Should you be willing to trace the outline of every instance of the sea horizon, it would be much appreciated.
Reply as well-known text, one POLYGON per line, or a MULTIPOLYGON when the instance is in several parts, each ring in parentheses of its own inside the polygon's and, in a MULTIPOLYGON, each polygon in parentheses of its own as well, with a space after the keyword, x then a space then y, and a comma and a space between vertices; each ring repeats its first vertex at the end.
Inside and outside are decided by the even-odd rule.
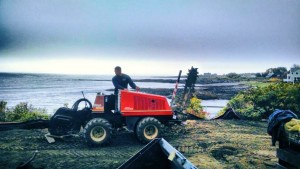
MULTIPOLYGON (((70 75, 33 73, 6 73, 0 72, 0 101, 2 100, 7 102, 7 107, 11 108, 22 102, 26 102, 36 108, 46 109, 48 114, 53 114, 59 107, 63 107, 67 103, 68 107, 72 107, 73 103, 77 100, 83 97, 82 92, 83 90, 85 97, 93 103, 96 95, 99 92, 103 93, 107 95, 113 94, 112 90, 114 87, 111 81, 112 76, 106 75, 70 75)), ((147 82, 137 81, 136 84, 142 88, 158 88, 167 89, 174 88, 175 83, 157 82, 147 82)), ((133 79, 155 79, 158 77, 148 76, 132 76, 133 79)), ((208 100, 203 103, 210 104, 218 104, 224 105, 224 101, 210 101, 208 100)), ((164 79, 169 77, 160 77, 164 79)), ((182 85, 178 87, 183 87, 182 85)))

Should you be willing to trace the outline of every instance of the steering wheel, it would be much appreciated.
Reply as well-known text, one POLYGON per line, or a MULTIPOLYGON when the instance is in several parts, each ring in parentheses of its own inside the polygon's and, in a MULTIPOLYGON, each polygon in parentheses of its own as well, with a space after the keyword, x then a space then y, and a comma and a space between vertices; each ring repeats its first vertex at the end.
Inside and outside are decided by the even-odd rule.
POLYGON ((77 100, 73 105, 72 107, 73 111, 78 111, 78 107, 80 103, 84 101, 85 103, 85 108, 92 109, 92 105, 90 101, 89 100, 85 98, 80 98, 82 99, 77 100))

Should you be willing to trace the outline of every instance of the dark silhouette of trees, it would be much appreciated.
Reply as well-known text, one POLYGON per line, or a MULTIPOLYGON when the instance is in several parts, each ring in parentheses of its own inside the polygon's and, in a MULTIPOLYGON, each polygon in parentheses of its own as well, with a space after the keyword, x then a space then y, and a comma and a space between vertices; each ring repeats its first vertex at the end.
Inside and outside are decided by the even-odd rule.
POLYGON ((288 70, 287 72, 287 68, 283 67, 278 67, 276 68, 271 68, 267 69, 263 74, 262 72, 262 77, 272 77, 285 78, 287 74, 288 70))

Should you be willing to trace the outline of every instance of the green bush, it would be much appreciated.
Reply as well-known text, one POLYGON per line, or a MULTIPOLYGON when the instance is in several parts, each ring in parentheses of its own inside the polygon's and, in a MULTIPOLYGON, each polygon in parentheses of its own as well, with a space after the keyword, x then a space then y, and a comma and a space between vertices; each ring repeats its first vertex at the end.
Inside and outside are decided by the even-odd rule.
POLYGON ((49 119, 49 115, 47 114, 45 109, 39 109, 33 108, 33 106, 32 105, 28 105, 28 103, 19 103, 19 104, 12 108, 8 108, 5 112, 5 121, 16 121, 21 122, 30 120, 45 119, 49 119))
POLYGON ((226 76, 229 78, 233 79, 237 79, 241 78, 241 75, 240 75, 236 73, 228 73, 226 76))
POLYGON ((280 83, 274 83, 266 86, 255 87, 245 91, 242 91, 229 101, 228 106, 232 107, 235 111, 240 113, 240 115, 246 119, 254 120, 258 120, 267 118, 275 109, 288 109, 294 112, 298 115, 300 115, 300 84, 280 83))
POLYGON ((1 122, 5 121, 5 111, 7 103, 8 102, 2 101, 0 101, 0 121, 3 121, 1 122))
POLYGON ((197 98, 198 97, 194 95, 191 99, 190 98, 189 105, 187 107, 186 112, 195 116, 201 119, 207 119, 208 113, 204 111, 203 112, 203 107, 201 105, 201 99, 197 98))

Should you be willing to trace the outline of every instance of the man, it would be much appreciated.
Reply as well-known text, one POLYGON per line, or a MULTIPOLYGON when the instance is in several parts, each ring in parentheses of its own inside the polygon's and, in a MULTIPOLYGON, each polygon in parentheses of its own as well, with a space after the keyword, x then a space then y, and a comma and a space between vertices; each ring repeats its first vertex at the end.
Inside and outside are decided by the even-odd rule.
POLYGON ((138 90, 140 89, 132 80, 128 75, 122 73, 121 68, 122 67, 116 66, 115 69, 115 75, 112 79, 113 85, 115 86, 115 90, 114 93, 117 94, 118 94, 118 89, 123 90, 128 88, 128 83, 131 87, 132 88, 138 90))

